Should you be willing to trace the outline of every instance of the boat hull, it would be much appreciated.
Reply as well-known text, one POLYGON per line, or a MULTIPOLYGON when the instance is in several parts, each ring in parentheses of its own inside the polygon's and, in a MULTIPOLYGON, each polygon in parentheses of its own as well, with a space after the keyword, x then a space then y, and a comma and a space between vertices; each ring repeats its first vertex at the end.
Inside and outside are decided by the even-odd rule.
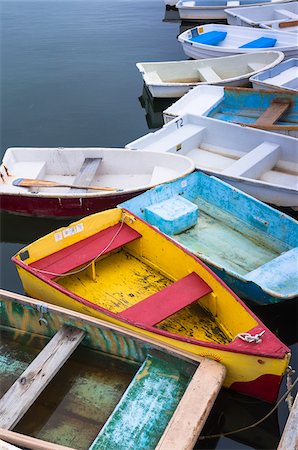
MULTIPOLYGON (((151 277, 149 269, 144 269, 139 265, 134 269, 137 260, 128 258, 120 253, 113 253, 113 261, 118 261, 119 265, 112 263, 107 264, 105 257, 98 262, 105 264, 95 269, 99 275, 106 266, 106 276, 101 279, 113 292, 112 296, 108 295, 101 305, 96 304, 94 298, 102 298, 97 283, 90 281, 88 285, 89 298, 54 281, 24 262, 24 258, 35 261, 35 250, 24 250, 13 258, 26 293, 38 299, 47 299, 50 303, 90 315, 141 333, 146 337, 156 339, 160 342, 193 355, 208 357, 222 363, 228 369, 224 387, 271 402, 276 400, 280 383, 288 365, 290 356, 289 351, 248 309, 205 265, 189 252, 141 220, 129 214, 124 210, 125 216, 130 228, 140 233, 141 239, 129 244, 132 252, 139 248, 149 257, 154 257, 154 266, 158 273, 154 286, 155 290, 164 283, 162 275, 173 269, 178 279, 184 274, 200 270, 205 280, 219 296, 220 304, 225 303, 224 316, 233 322, 228 326, 233 330, 232 337, 239 332, 239 316, 226 313, 232 308, 241 311, 241 332, 245 329, 251 330, 253 334, 266 330, 261 347, 253 346, 235 337, 224 345, 221 341, 208 342, 203 337, 200 339, 151 325, 144 325, 142 321, 126 318, 125 314, 112 312, 102 305, 118 297, 115 290, 120 288, 121 295, 115 304, 119 305, 120 298, 133 297, 135 302, 139 296, 149 295, 146 278, 151 277), (123 289, 119 287, 119 282, 115 283, 115 276, 118 280, 117 270, 122 270, 121 279, 126 281, 123 289), (165 260, 165 266, 159 267, 159 258, 165 260), (122 269, 122 260, 116 258, 124 258, 126 270, 122 269), (178 263, 173 268, 172 258, 178 263)), ((88 227, 100 227, 104 219, 121 216, 121 209, 88 217, 84 227, 81 221, 62 232, 66 237, 73 230, 70 237, 73 243, 80 238, 79 232, 88 235, 88 227)), ((35 243, 40 257, 44 251, 48 252, 51 241, 52 243, 50 259, 55 253, 54 248, 62 248, 69 252, 65 239, 60 239, 56 231, 35 243)), ((74 261, 76 267, 82 264, 81 253, 78 254, 80 262, 74 259, 72 252, 71 265, 74 261)), ((59 260, 65 265, 65 259, 59 256, 59 260)), ((208 328, 209 332, 213 333, 213 328, 208 328)), ((86 248, 84 243, 84 254, 86 248)))
POLYGON ((1 210, 4 212, 28 216, 60 218, 79 217, 85 216, 108 209, 116 207, 120 202, 125 201, 145 191, 143 190, 127 193, 119 193, 114 195, 87 197, 67 197, 57 196, 45 197, 47 196, 40 197, 29 195, 0 194, 0 198, 1 210))

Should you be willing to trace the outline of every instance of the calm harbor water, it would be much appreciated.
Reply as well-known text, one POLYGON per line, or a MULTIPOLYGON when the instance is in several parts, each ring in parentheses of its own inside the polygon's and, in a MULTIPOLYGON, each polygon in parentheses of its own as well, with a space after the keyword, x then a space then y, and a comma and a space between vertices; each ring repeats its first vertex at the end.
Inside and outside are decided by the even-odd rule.
MULTIPOLYGON (((178 22, 165 21, 166 14, 163 0, 116 0, 112 2, 81 0, 9 0, 1 2, 1 158, 7 148, 15 146, 31 147, 78 147, 91 146, 122 147, 127 143, 161 125, 161 112, 170 103, 163 101, 152 103, 144 91, 142 79, 135 66, 136 62, 147 61, 180 60, 186 58, 176 37, 185 27, 178 22)), ((52 230, 70 222, 42 219, 35 219, 1 214, 1 287, 16 292, 23 292, 17 273, 10 259, 21 247, 52 230)), ((221 431, 225 432, 248 425, 264 416, 271 409, 267 404, 223 391, 209 420, 203 434, 215 434, 221 431)), ((287 414, 286 404, 282 404, 270 418, 257 428, 231 437, 201 441, 196 448, 224 449, 276 448, 287 414)), ((298 352, 297 307, 291 305, 280 307, 252 308, 262 319, 293 350, 292 367, 298 368, 297 360, 298 352)), ((281 390, 281 395, 286 389, 284 381, 281 390)))

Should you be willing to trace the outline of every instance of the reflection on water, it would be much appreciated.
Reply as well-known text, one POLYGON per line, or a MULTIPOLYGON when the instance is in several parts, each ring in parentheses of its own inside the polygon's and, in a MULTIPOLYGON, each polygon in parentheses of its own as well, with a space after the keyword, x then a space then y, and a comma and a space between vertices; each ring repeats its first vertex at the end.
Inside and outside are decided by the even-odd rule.
POLYGON ((139 101, 142 107, 146 112, 146 121, 149 129, 153 129, 160 128, 164 125, 163 116, 163 111, 173 104, 178 98, 154 98, 149 91, 144 83, 142 94, 139 98, 139 101))

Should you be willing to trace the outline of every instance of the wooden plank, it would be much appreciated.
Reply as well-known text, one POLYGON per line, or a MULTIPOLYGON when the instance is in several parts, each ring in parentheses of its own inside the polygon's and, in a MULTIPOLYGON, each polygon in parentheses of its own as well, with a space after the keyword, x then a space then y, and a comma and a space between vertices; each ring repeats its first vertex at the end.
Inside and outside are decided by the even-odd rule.
POLYGON ((155 450, 192 450, 207 419, 225 378, 226 371, 225 367, 217 362, 204 359, 196 371, 176 410, 155 450))
MULTIPOLYGON (((73 182, 74 185, 90 185, 100 164, 101 164, 103 158, 85 158, 85 159, 79 173, 78 174, 75 178, 73 182)), ((89 190, 87 189, 75 189, 76 192, 86 192, 89 190)), ((75 188, 71 188, 72 191, 75 188)))
POLYGON ((0 428, 0 438, 4 439, 9 442, 13 444, 18 445, 22 447, 25 447, 31 450, 75 450, 75 449, 57 444, 52 443, 38 439, 12 431, 6 430, 0 428))
POLYGON ((291 105, 292 103, 289 99, 277 98, 273 100, 272 101, 269 107, 262 113, 260 117, 256 120, 255 125, 262 127, 262 126, 266 126, 274 124, 287 110, 291 105))
POLYGON ((277 450, 298 450, 298 394, 297 394, 291 410, 287 421, 277 450))
MULTIPOLYGON (((123 223, 121 230, 108 248, 106 248, 109 243, 115 235, 121 224, 118 223, 74 244, 73 244, 43 258, 31 264, 30 267, 52 272, 57 273, 65 273, 74 269, 90 261, 98 256, 102 251, 102 256, 142 236, 127 224, 123 223)), ((51 275, 45 274, 46 277, 51 278, 55 277, 51 275)))
POLYGON ((211 287, 199 276, 194 272, 177 281, 158 292, 148 297, 124 311, 118 314, 121 317, 132 321, 135 323, 141 323, 146 325, 153 326, 158 323, 208 294, 212 292, 211 287))
POLYGON ((0 428, 11 429, 16 425, 40 394, 45 388, 83 339, 85 333, 80 329, 64 325, 31 363, 27 368, 0 400, 0 428))

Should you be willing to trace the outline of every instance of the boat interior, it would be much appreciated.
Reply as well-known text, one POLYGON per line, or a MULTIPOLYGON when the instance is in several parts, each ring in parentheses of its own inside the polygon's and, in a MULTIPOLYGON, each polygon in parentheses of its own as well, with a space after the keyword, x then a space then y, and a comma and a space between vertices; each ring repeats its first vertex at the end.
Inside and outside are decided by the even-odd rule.
POLYGON ((146 439, 150 442, 150 448, 155 448, 199 364, 188 361, 184 361, 129 336, 122 335, 106 327, 96 327, 65 314, 57 313, 44 307, 43 312, 34 305, 1 300, 0 383, 0 404, 2 412, 9 408, 17 411, 13 414, 7 411, 6 418, 0 419, 1 426, 6 429, 45 441, 42 448, 51 448, 51 442, 79 450, 105 448, 113 444, 118 449, 119 439, 136 446, 128 448, 141 448, 141 442, 146 439), (27 399, 22 395, 22 408, 20 408, 20 399, 12 401, 18 394, 16 384, 26 385, 28 377, 29 383, 26 390, 27 399), (40 384, 38 396, 33 388, 35 384, 40 384), (43 372, 42 384, 37 376, 39 372, 43 372), (30 381, 30 375, 37 371, 34 381, 30 381), (130 421, 141 415, 138 420, 130 421), (162 371, 163 377, 157 376, 162 371))
POLYGON ((111 191, 72 188, 68 186, 63 188, 63 184, 74 185, 112 187, 114 191, 136 189, 148 185, 152 186, 176 177, 191 169, 188 160, 166 159, 162 156, 153 162, 151 155, 145 155, 140 159, 132 152, 121 149, 81 149, 77 148, 67 149, 48 149, 12 148, 7 150, 0 168, 0 181, 2 190, 12 192, 26 192, 52 194, 63 193, 70 196, 85 193, 96 195, 106 195, 111 191), (19 184, 13 185, 20 177, 31 180, 37 180, 37 184, 24 190, 19 184), (58 186, 49 187, 38 181, 54 181, 58 186))
POLYGON ((262 129, 273 125, 283 127, 294 127, 298 128, 297 96, 294 97, 283 92, 279 95, 274 92, 266 91, 253 91, 249 89, 243 89, 239 90, 231 88, 225 88, 223 99, 210 110, 207 116, 213 118, 230 122, 241 123, 248 125, 259 125, 262 129))
MULTIPOLYGON (((84 306, 87 312, 90 307, 95 315, 101 308, 112 313, 114 318, 140 324, 146 328, 154 327, 178 336, 224 345, 231 343, 245 323, 249 330, 258 324, 212 274, 208 269, 171 241, 135 217, 132 224, 125 218, 127 213, 119 209, 113 210, 114 224, 109 219, 102 230, 84 238, 77 233, 73 244, 63 248, 63 239, 56 234, 57 242, 52 247, 49 255, 49 243, 53 241, 54 234, 45 237, 42 246, 47 243, 45 251, 40 252, 34 243, 18 255, 36 276, 40 275, 60 286, 63 292, 71 293, 76 299, 85 299, 84 306), (242 324, 226 312, 232 307, 238 310, 237 318, 242 317, 242 324), (122 213, 127 223, 121 222, 122 213), (165 301, 171 295, 171 304, 165 301), (173 259, 178 263, 173 267, 173 259), (115 215, 118 221, 115 225, 115 215), (112 239, 113 243, 107 248, 112 239), (118 236, 113 240, 116 232, 118 236)), ((62 229, 61 233, 68 234, 68 229, 62 229)), ((268 258, 268 251, 264 251, 264 258, 268 258)), ((76 223, 70 229, 74 229, 80 225, 76 223)), ((87 224, 84 228, 86 234, 87 224)))
POLYGON ((139 63, 140 70, 144 72, 144 78, 148 84, 173 83, 211 82, 213 83, 232 78, 234 78, 257 71, 274 62, 277 57, 275 53, 269 52, 267 53, 256 53, 252 55, 239 55, 235 58, 231 57, 228 64, 223 64, 222 58, 214 58, 210 61, 199 60, 178 62, 172 63, 139 63))

